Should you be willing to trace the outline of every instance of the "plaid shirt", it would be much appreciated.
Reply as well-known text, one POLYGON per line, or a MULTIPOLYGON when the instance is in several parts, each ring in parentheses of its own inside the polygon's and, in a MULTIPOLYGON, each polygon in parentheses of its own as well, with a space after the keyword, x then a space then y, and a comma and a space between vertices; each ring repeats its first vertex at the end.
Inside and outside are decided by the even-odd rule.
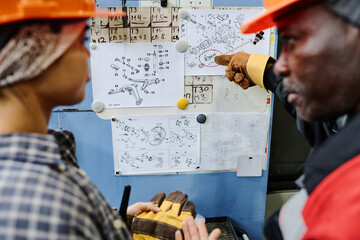
POLYGON ((74 137, 69 131, 62 132, 50 130, 49 135, 31 134, 8 134, 0 135, 0 240, 7 239, 104 239, 132 239, 125 224, 120 220, 120 216, 114 212, 94 185, 76 163, 74 137))

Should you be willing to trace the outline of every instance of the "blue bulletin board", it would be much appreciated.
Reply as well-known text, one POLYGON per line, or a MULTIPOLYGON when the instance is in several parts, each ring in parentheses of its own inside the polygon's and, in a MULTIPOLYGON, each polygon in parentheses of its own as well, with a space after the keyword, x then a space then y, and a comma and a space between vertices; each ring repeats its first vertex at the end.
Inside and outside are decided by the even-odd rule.
MULTIPOLYGON (((225 171, 193 173, 179 173, 173 174, 118 176, 114 175, 114 163, 111 120, 107 120, 100 117, 92 110, 91 105, 93 101, 91 82, 87 87, 87 95, 85 100, 80 104, 68 107, 59 107, 55 109, 50 120, 49 128, 58 129, 68 129, 74 133, 76 141, 76 151, 79 164, 100 190, 104 196, 112 206, 118 208, 122 197, 122 193, 125 185, 132 185, 129 204, 148 201, 158 192, 168 193, 174 190, 179 190, 189 195, 189 199, 194 202, 197 212, 206 218, 213 217, 228 216, 236 227, 244 229, 248 234, 250 239, 262 239, 262 231, 264 220, 268 173, 268 160, 260 177, 237 177, 236 171, 225 171)), ((262 6, 262 1, 258 0, 243 1, 239 0, 213 0, 213 6, 248 7, 257 7, 262 6)), ((99 6, 121 6, 121 0, 98 0, 99 6)), ((271 115, 270 120, 267 146, 270 147, 271 131, 271 115)), ((127 1, 127 6, 139 6, 137 1, 127 1)), ((271 114, 273 105, 272 100, 269 105, 271 114)))

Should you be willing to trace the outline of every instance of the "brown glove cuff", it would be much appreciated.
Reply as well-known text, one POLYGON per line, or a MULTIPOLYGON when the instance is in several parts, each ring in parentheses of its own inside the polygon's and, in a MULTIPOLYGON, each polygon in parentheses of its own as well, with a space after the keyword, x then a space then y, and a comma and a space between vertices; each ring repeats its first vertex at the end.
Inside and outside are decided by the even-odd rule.
MULTIPOLYGON (((142 234, 147 235, 161 239, 168 240, 174 239, 175 237, 175 232, 182 229, 180 229, 165 223, 160 222, 147 219, 141 219, 135 218, 132 225, 132 231, 134 235, 138 234, 142 234)), ((137 239, 135 236, 132 238, 137 239)))

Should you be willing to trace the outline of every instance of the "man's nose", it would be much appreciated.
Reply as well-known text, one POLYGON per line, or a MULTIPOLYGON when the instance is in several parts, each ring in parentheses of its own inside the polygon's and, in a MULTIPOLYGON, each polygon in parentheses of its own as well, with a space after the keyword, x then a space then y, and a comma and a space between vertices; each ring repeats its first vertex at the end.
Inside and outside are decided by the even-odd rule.
POLYGON ((287 57, 283 55, 285 54, 280 54, 280 56, 275 64, 274 69, 275 74, 279 76, 285 77, 289 76, 290 72, 290 71, 286 58, 287 57))

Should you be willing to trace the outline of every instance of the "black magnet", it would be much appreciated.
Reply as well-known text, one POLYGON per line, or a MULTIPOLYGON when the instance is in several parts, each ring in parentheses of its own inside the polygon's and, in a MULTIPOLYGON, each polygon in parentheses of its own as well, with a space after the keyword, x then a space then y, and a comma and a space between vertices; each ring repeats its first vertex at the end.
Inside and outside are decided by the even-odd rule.
POLYGON ((167 7, 167 0, 161 0, 161 7, 167 7))
POLYGON ((199 114, 197 117, 197 121, 200 123, 204 123, 206 120, 206 116, 203 114, 199 114))

